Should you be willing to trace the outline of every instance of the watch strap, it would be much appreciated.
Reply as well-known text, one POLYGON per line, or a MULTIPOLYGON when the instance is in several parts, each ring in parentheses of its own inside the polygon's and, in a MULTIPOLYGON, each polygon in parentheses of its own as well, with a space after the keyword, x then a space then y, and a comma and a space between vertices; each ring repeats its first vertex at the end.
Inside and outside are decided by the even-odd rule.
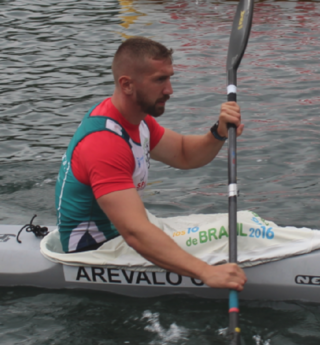
POLYGON ((223 137, 218 134, 217 130, 219 125, 219 121, 217 121, 210 129, 210 130, 212 134, 217 140, 222 141, 226 141, 227 139, 227 137, 223 137))

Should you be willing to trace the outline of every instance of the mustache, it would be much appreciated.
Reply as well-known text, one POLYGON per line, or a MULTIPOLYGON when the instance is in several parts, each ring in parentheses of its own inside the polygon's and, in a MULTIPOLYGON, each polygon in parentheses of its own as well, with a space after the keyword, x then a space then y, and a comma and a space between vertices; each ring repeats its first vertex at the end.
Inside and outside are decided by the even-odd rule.
POLYGON ((162 98, 157 100, 157 102, 165 102, 170 99, 170 96, 168 95, 162 98))

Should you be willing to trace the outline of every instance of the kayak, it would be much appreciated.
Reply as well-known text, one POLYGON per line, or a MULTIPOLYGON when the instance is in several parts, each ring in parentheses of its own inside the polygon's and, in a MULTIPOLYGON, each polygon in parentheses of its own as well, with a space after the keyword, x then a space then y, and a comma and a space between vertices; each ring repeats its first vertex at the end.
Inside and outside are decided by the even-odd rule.
MULTIPOLYGON (((16 240, 21 226, 15 225, 0 225, 0 286, 4 287, 23 286, 57 289, 74 289, 97 290, 124 295, 138 297, 150 297, 177 294, 190 294, 195 296, 213 299, 228 299, 228 291, 224 289, 216 289, 210 288, 198 280, 165 271, 151 272, 147 270, 143 271, 135 271, 125 267, 117 268, 113 267, 87 266, 81 264, 72 266, 50 261, 40 253, 40 238, 31 233, 23 231, 19 236, 20 243, 16 240)), ((320 250, 316 250, 310 253, 291 257, 251 267, 244 268, 248 280, 244 290, 239 297, 244 300, 295 300, 320 303, 320 250)), ((49 232, 53 231, 55 227, 48 227, 49 232)))

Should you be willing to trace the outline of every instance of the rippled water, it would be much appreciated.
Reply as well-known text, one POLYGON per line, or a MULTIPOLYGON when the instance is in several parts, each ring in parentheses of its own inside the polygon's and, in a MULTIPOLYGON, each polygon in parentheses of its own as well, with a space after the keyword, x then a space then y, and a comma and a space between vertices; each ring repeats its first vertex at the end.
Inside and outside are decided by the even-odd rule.
MULTIPOLYGON (((80 120, 90 107, 112 93, 111 58, 121 41, 132 35, 143 35, 157 40, 174 49, 175 75, 173 79, 174 93, 159 123, 181 133, 205 133, 218 117, 220 104, 226 100, 225 89, 226 80, 225 67, 229 36, 236 2, 194 0, 190 1, 123 0, 101 1, 1 0, 0 5, 0 164, 0 220, 2 224, 25 224, 36 211, 41 224, 55 224, 54 187, 61 157, 80 120)), ((256 2, 251 37, 243 60, 238 72, 238 98, 246 131, 238 141, 238 174, 240 193, 238 208, 255 210, 258 214, 279 224, 319 228, 320 185, 319 133, 320 79, 319 55, 320 41, 320 1, 256 2)), ((0 290, 0 344, 186 344, 227 344, 226 338, 219 334, 228 325, 226 301, 216 302, 180 296, 144 300, 104 294, 16 288, 0 290)), ((181 171, 156 163, 151 166, 150 181, 144 200, 147 207, 156 214, 163 216, 197 213, 227 212, 227 151, 225 147, 211 165, 192 171, 181 171)), ((241 325, 245 344, 306 344, 319 344, 319 306, 313 304, 261 302, 241 302, 241 325)))

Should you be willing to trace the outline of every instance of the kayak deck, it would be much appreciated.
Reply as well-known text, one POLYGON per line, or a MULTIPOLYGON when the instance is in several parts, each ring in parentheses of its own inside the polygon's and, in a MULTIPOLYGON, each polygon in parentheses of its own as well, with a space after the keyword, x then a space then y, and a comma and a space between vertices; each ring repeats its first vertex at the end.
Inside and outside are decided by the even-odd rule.
MULTIPOLYGON (((76 289, 97 290, 137 297, 149 297, 174 294, 191 294, 195 296, 216 299, 228 298, 228 291, 224 289, 213 289, 206 286, 200 281, 187 277, 183 277, 171 272, 141 272, 115 268, 99 267, 68 266, 52 262, 47 259, 41 254, 39 249, 40 239, 23 231, 19 237, 22 243, 18 243, 16 237, 22 226, 8 225, 0 225, 0 286, 28 286, 55 289, 76 289)), ((308 254, 297 256, 244 269, 248 279, 245 289, 240 293, 240 298, 246 300, 296 300, 320 303, 320 268, 318 264, 320 257, 320 250, 308 254)), ((54 226, 48 229, 53 230, 54 226)))

